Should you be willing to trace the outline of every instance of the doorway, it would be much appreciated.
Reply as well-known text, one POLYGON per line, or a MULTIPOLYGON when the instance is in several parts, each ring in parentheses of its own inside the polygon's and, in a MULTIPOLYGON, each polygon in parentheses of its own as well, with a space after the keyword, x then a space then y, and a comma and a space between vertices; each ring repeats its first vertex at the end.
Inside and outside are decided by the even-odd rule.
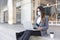
POLYGON ((8 23, 8 11, 4 11, 4 23, 8 23))
POLYGON ((21 9, 20 8, 16 8, 17 12, 16 10, 16 22, 17 24, 21 24, 21 9))

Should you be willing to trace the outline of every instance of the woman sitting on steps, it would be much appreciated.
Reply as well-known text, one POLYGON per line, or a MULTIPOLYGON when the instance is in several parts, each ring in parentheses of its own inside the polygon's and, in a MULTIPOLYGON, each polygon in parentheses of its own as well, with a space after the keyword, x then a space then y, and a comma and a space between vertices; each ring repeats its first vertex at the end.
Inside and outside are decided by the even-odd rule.
POLYGON ((47 34, 48 24, 48 16, 43 13, 42 12, 43 9, 44 8, 39 6, 38 9, 40 12, 38 12, 38 14, 39 19, 35 21, 37 22, 36 23, 35 26, 37 26, 33 28, 38 30, 36 31, 32 30, 28 30, 24 31, 20 38, 17 39, 20 40, 29 40, 29 39, 31 35, 36 36, 43 36, 47 34), (39 13, 40 13, 41 13, 40 15, 39 13), (39 20, 40 20, 40 21, 39 22, 39 20))

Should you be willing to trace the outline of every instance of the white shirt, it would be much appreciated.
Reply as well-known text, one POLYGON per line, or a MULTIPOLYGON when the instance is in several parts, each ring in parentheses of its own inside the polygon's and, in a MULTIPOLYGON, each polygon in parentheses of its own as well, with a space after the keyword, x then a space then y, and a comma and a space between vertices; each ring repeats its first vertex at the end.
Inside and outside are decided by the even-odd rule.
POLYGON ((41 15, 41 12, 39 11, 38 10, 38 15, 42 16, 41 15))
POLYGON ((38 17, 37 22, 38 25, 41 21, 41 17, 38 17))
POLYGON ((41 12, 39 11, 38 11, 38 16, 40 16, 40 17, 37 18, 37 23, 38 25, 41 21, 41 12))

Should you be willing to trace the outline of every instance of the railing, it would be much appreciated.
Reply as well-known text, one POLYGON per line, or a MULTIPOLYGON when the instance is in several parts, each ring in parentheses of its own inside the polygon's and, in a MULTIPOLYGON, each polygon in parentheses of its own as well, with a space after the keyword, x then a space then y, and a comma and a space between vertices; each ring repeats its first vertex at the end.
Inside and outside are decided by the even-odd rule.
POLYGON ((49 21, 49 25, 60 25, 60 21, 49 21))

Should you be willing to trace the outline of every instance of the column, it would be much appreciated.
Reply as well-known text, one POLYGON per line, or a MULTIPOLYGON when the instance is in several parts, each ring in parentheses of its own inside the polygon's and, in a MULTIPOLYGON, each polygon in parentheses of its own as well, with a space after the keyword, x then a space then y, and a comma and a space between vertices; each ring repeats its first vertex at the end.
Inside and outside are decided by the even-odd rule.
POLYGON ((35 18, 36 16, 36 10, 39 5, 40 7, 40 1, 42 0, 35 0, 35 18))
POLYGON ((9 18, 8 16, 8 22, 9 24, 13 24, 16 23, 16 0, 8 0, 8 5, 7 3, 8 9, 8 14, 9 18))
POLYGON ((56 1, 56 25, 57 23, 57 15, 58 17, 57 10, 57 0, 56 1))
POLYGON ((32 25, 31 14, 32 13, 31 6, 32 8, 31 4, 31 0, 24 0, 22 1, 21 10, 21 23, 23 24, 24 28, 28 29, 32 29, 32 25))

